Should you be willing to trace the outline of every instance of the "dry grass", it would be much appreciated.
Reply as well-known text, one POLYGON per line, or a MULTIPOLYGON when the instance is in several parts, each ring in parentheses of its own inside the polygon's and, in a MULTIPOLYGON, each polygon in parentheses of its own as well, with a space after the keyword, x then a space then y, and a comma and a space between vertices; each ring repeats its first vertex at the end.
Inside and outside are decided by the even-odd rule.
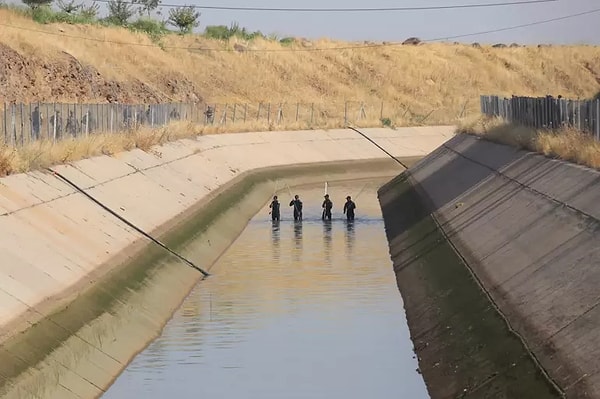
MULTIPOLYGON (((53 165, 67 163, 99 155, 111 155, 136 148, 148 152, 158 145, 185 138, 193 138, 201 135, 234 132, 238 133, 249 132, 281 130, 302 130, 315 128, 300 122, 293 122, 280 125, 263 121, 221 125, 200 125, 184 122, 175 122, 159 129, 141 128, 120 134, 93 134, 86 138, 68 139, 54 143, 47 140, 29 143, 21 147, 0 146, 0 177, 8 175, 46 168, 53 165)), ((330 129, 343 127, 341 123, 333 120, 318 127, 322 129, 330 129)), ((373 126, 381 122, 367 119, 353 125, 358 127, 373 126)))
MULTIPOLYGON (((38 76, 20 95, 19 101, 72 101, 75 94, 70 90, 53 90, 44 76, 43 63, 65 62, 65 52, 73 56, 83 65, 94 66, 104 79, 143 83, 145 88, 165 100, 185 100, 183 92, 172 92, 166 82, 185 81, 207 101, 220 103, 247 102, 312 102, 336 104, 340 110, 345 100, 356 100, 377 104, 383 101, 399 110, 408 110, 404 117, 410 122, 418 121, 432 111, 436 110, 426 121, 431 124, 452 123, 460 114, 473 115, 479 112, 479 94, 532 95, 561 94, 565 97, 590 97, 600 89, 596 79, 600 74, 600 47, 574 46, 499 48, 433 43, 417 46, 393 46, 330 51, 272 52, 216 52, 209 49, 232 49, 238 39, 222 42, 195 35, 185 36, 169 35, 162 39, 166 51, 153 44, 146 35, 133 33, 125 29, 63 24, 41 25, 6 10, 0 10, 0 21, 7 24, 40 31, 44 33, 2 26, 0 41, 35 62, 30 64, 38 76), (145 47, 115 43, 138 43, 145 47), (96 41, 82 40, 76 36, 92 38, 96 41)), ((305 49, 300 41, 287 46, 266 39, 240 43, 249 49, 262 50, 284 50, 305 49)), ((325 48, 364 44, 324 40, 311 42, 312 47, 325 48)), ((106 98, 86 98, 91 102, 104 102, 106 98)), ((0 93, 0 103, 6 94, 0 93)))
POLYGON ((554 131, 542 130, 536 130, 532 128, 507 124, 502 119, 482 117, 463 124, 457 128, 457 133, 476 135, 491 141, 539 153, 552 158, 560 159, 596 169, 600 169, 600 143, 591 136, 573 129, 562 129, 554 131))

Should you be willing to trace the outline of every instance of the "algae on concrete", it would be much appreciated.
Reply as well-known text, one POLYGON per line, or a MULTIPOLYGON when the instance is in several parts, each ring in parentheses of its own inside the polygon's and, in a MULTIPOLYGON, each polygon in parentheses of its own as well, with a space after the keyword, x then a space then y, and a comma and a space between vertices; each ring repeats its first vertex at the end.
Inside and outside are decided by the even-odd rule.
POLYGON ((419 359, 420 371, 423 373, 431 398, 555 398, 562 396, 533 359, 519 338, 511 332, 503 319, 463 262, 443 236, 423 202, 425 201, 410 182, 407 173, 403 173, 382 187, 378 192, 398 286, 402 295, 412 339, 419 359))

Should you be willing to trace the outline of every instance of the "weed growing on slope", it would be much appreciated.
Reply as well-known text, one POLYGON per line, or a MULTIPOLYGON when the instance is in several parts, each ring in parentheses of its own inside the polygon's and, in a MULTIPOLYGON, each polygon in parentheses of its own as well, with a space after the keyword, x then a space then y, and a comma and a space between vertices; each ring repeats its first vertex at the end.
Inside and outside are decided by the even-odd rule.
POLYGON ((538 130, 523 126, 509 124, 500 118, 481 117, 460 125, 455 133, 476 135, 490 141, 508 145, 521 149, 535 152, 549 157, 563 160, 597 169, 600 169, 600 142, 594 139, 592 135, 570 128, 564 128, 556 130, 538 130))

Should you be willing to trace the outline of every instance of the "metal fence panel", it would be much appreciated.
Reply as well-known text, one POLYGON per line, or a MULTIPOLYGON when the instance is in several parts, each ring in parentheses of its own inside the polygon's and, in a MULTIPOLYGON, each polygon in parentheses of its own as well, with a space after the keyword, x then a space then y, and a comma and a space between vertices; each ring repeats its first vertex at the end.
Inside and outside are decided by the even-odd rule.
POLYGON ((561 98, 555 98, 551 96, 533 98, 512 96, 511 98, 501 98, 497 96, 484 95, 480 96, 480 107, 483 114, 489 116, 502 118, 509 122, 539 129, 558 129, 564 127, 573 128, 591 134, 600 140, 600 100, 572 100, 561 98))
MULTIPOLYGON (((267 101, 257 103, 190 103, 178 102, 151 104, 128 104, 112 103, 108 104, 24 103, 5 103, 0 113, 0 145, 23 146, 42 140, 55 143, 61 141, 89 137, 100 134, 129 134, 133 129, 165 127, 172 123, 180 122, 217 127, 238 127, 244 130, 255 130, 274 129, 280 126, 303 128, 322 128, 346 126, 351 123, 363 123, 367 125, 396 121, 415 123, 433 123, 442 109, 434 107, 430 110, 413 111, 410 104, 385 104, 380 101, 351 101, 310 103, 287 101, 267 101)), ((480 106, 485 112, 507 115, 514 111, 510 104, 482 96, 480 106)), ((463 117, 467 107, 467 103, 457 105, 458 109, 447 108, 444 113, 463 117)), ((477 112, 476 106, 469 112, 477 112)))

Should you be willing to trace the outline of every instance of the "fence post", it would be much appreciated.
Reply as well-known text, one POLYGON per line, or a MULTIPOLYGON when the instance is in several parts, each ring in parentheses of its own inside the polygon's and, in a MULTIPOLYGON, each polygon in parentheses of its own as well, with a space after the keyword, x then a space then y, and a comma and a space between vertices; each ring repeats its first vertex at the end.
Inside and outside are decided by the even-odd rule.
POLYGON ((595 116, 595 121, 596 125, 595 128, 596 140, 600 140, 600 99, 598 99, 597 101, 596 99, 595 116))
POLYGON ((384 107, 384 103, 382 100, 381 104, 380 115, 380 120, 384 119, 383 118, 384 107))
POLYGON ((296 106, 296 112, 295 121, 298 122, 299 116, 299 103, 297 103, 296 106))
POLYGON ((8 134, 7 123, 8 125, 7 118, 7 104, 8 103, 4 102, 3 114, 4 116, 3 120, 4 136, 4 144, 8 146, 8 134))
POLYGON ((487 115, 485 107, 484 98, 484 96, 482 95, 480 95, 480 111, 483 115, 487 115))
POLYGON ((244 116, 243 120, 245 124, 246 123, 247 111, 248 106, 247 102, 244 106, 244 116))
POLYGON ((21 129, 20 133, 21 137, 20 136, 21 142, 21 146, 24 146, 25 129, 24 128, 24 104, 22 103, 20 103, 20 125, 21 129))
POLYGON ((313 124, 314 116, 314 103, 311 103, 311 113, 310 122, 311 126, 313 124))
POLYGON ((28 106, 29 124, 29 141, 32 142, 37 140, 38 139, 34 140, 34 125, 39 125, 39 107, 38 105, 36 116, 34 117, 38 120, 34 123, 34 118, 32 110, 32 105, 30 102, 28 106))
POLYGON ((262 104, 263 103, 259 102, 257 113, 257 121, 259 120, 261 111, 262 104))
POLYGON ((222 125, 226 125, 227 121, 227 117, 228 105, 226 102, 225 107, 225 109, 224 109, 222 117, 220 121, 221 126, 222 125))
POLYGON ((268 109, 267 120, 268 124, 270 124, 270 116, 271 108, 271 104, 269 101, 268 105, 268 109))
POLYGON ((88 137, 89 135, 89 121, 91 114, 89 106, 89 104, 87 108, 86 108, 85 127, 85 136, 88 137))
POLYGON ((236 116, 237 103, 234 103, 233 110, 232 119, 232 123, 235 124, 236 116))

